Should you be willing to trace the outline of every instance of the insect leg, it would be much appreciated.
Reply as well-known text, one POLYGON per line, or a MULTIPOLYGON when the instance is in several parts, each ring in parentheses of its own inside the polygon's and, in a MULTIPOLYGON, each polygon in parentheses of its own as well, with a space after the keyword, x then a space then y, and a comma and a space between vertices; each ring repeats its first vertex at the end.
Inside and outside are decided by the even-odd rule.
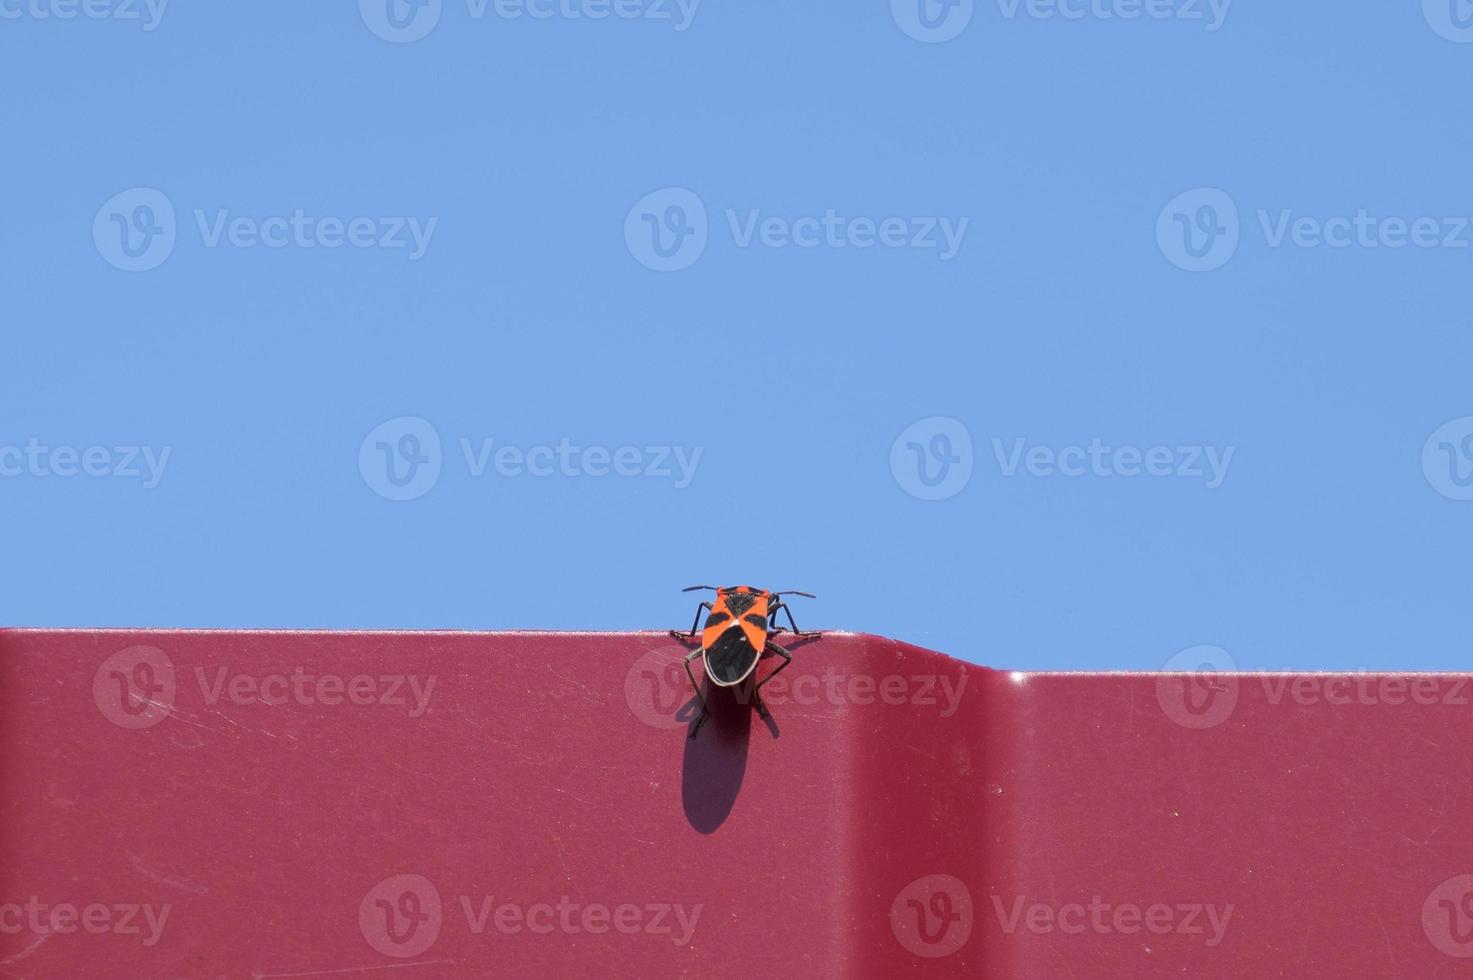
POLYGON ((704 651, 698 649, 684 659, 684 666, 702 710, 701 715, 692 730, 690 737, 694 738, 701 726, 709 715, 709 710, 705 699, 690 667, 692 661, 704 651))
POLYGON ((791 654, 781 646, 769 640, 765 648, 775 653, 783 658, 783 662, 760 681, 756 685, 754 691, 754 703, 760 715, 765 719, 770 716, 760 694, 761 688, 792 662, 791 654))
POLYGON ((790 623, 791 631, 797 636, 805 639, 819 637, 823 634, 817 631, 805 633, 797 627, 792 615, 790 607, 780 599, 771 611, 774 624, 779 610, 785 613, 790 623))
POLYGON ((710 604, 704 601, 699 604, 690 632, 688 634, 673 630, 670 631, 670 635, 676 639, 689 640, 695 637, 700 621, 702 611, 710 611, 712 608, 710 604))

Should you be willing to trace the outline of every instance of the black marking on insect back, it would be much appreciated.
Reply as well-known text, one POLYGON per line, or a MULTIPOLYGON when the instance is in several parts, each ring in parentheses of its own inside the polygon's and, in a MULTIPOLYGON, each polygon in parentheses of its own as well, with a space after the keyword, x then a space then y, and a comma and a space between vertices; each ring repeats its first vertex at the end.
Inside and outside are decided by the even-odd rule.
POLYGON ((757 594, 749 593, 729 593, 724 597, 726 606, 734 616, 740 616, 753 606, 757 598, 757 594))
POLYGON ((705 651, 706 666, 714 681, 721 685, 730 686, 749 674, 761 654, 754 650, 740 629, 731 629, 722 633, 705 651))
POLYGON ((718 625, 726 622, 732 618, 726 611, 713 611, 706 620, 706 626, 718 625))
POLYGON ((767 621, 765 617, 754 613, 742 617, 744 621, 765 630, 767 626, 767 621))

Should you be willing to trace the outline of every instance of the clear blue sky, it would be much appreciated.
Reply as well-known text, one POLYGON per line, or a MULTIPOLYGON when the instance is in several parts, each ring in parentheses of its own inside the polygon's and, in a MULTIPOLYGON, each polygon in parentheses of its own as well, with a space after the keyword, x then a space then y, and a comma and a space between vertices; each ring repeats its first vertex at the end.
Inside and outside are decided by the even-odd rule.
POLYGON ((688 583, 744 582, 819 593, 798 608, 801 624, 881 632, 987 664, 1023 668, 1151 668, 1200 643, 1224 647, 1243 668, 1467 668, 1473 490, 1473 242, 1467 83, 1473 75, 1473 14, 1465 0, 1370 4, 1099 0, 813 4, 654 0, 383 0, 233 4, 2 0, 0 7, 2 376, 0 387, 0 621, 16 625, 643 629, 689 625, 688 583))

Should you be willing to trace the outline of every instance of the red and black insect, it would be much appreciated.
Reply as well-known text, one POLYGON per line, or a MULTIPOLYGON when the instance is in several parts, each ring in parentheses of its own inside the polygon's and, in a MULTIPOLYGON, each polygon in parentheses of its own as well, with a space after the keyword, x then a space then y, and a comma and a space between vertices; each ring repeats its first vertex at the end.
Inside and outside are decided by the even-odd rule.
POLYGON ((691 733, 693 738, 709 714, 708 706, 690 666, 695 657, 704 656, 705 671, 712 684, 721 687, 736 687, 752 676, 761 657, 769 651, 782 658, 782 662, 754 687, 754 705, 765 720, 769 715, 760 695, 761 688, 791 662, 791 654, 770 638, 771 634, 785 631, 777 623, 778 613, 785 613, 792 634, 800 638, 819 637, 820 633, 799 631, 788 606, 781 597, 786 595, 815 596, 801 591, 772 592, 749 586, 716 587, 710 586, 691 586, 682 591, 711 590, 717 594, 714 603, 701 601, 689 633, 671 630, 672 637, 685 641, 695 639, 702 612, 708 612, 700 633, 700 647, 684 659, 685 668, 703 711, 691 733))

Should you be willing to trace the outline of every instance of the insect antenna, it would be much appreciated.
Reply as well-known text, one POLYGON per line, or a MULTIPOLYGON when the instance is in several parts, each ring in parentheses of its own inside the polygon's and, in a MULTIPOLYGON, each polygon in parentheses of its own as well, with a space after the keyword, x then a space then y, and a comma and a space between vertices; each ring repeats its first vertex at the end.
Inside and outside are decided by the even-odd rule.
POLYGON ((787 591, 777 592, 773 594, 778 596, 787 595, 797 595, 809 598, 816 598, 816 596, 810 593, 794 590, 789 590, 787 591))
POLYGON ((681 592, 688 592, 702 590, 718 591, 716 587, 705 585, 697 585, 682 589, 681 592))

